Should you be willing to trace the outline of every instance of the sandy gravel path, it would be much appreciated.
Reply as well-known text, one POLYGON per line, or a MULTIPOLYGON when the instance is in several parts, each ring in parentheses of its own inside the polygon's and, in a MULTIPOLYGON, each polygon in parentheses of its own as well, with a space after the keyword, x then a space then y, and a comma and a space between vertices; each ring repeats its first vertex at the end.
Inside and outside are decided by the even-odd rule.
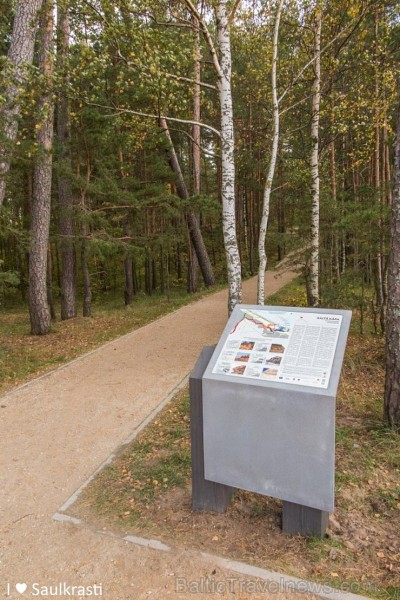
MULTIPOLYGON (((51 517, 63 503, 135 429, 190 371, 202 347, 217 341, 226 321, 227 295, 225 291, 214 294, 112 342, 79 359, 5 395, 0 400, 0 597, 6 596, 9 582, 12 598, 43 594, 46 588, 31 585, 47 586, 65 583, 72 586, 102 584, 103 598, 110 600, 172 597, 176 599, 194 597, 189 591, 176 592, 176 577, 197 580, 213 572, 215 565, 193 552, 177 550, 167 553, 141 547, 70 524, 54 522, 51 517), (18 582, 20 593, 14 588, 18 582)), ((272 292, 291 280, 295 274, 288 271, 277 279, 269 272, 266 287, 272 292)), ((256 283, 254 279, 245 283, 245 302, 255 303, 256 283)), ((228 590, 222 597, 207 592, 207 598, 219 597, 248 598, 247 593, 231 595, 228 590)), ((215 577, 221 578, 227 575, 218 565, 215 577)), ((251 594, 251 599, 268 598, 269 594, 251 594)))

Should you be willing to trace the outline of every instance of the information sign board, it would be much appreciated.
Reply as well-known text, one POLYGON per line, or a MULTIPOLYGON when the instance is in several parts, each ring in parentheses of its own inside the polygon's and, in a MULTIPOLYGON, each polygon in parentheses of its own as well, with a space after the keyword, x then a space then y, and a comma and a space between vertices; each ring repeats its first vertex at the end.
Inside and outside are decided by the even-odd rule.
POLYGON ((334 502, 335 408, 336 395, 352 312, 331 309, 238 305, 232 313, 202 378, 203 411, 204 463, 205 479, 236 488, 245 489, 278 498, 288 502, 329 512, 333 510, 334 502))
POLYGON ((327 389, 329 381, 342 320, 342 314, 310 312, 272 311, 261 307, 255 308, 240 307, 213 369, 213 373, 292 384, 312 386, 327 389))

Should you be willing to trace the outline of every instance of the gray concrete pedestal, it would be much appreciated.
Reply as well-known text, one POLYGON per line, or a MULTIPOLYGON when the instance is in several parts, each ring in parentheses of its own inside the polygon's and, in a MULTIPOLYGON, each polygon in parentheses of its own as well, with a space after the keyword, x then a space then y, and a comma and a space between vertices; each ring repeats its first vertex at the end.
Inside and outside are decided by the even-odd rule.
POLYGON ((278 307, 259 307, 239 305, 234 310, 215 350, 209 347, 204 349, 190 377, 193 490, 193 508, 225 512, 235 487, 283 500, 282 530, 290 535, 323 536, 327 527, 329 514, 334 508, 335 411, 336 395, 351 315, 350 311, 278 307))
POLYGON ((286 501, 283 502, 282 523, 282 531, 287 534, 295 536, 300 535, 306 537, 312 536, 319 537, 323 537, 328 526, 329 512, 286 501))
POLYGON ((190 402, 191 436, 192 483, 192 506, 193 510, 206 510, 219 513, 225 512, 228 506, 234 491, 232 487, 205 479, 204 472, 203 415, 202 377, 216 346, 204 347, 189 378, 190 402))

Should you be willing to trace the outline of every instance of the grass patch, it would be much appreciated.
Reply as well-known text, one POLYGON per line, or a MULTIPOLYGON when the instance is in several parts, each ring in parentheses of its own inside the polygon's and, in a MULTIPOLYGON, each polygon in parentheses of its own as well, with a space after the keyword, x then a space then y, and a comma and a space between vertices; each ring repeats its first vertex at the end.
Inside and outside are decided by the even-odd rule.
POLYGON ((118 525, 122 523, 127 526, 137 524, 149 508, 168 491, 178 486, 185 486, 190 475, 189 399, 186 391, 178 394, 167 408, 145 430, 114 463, 104 469, 96 479, 96 493, 84 494, 81 499, 80 509, 91 511, 93 500, 96 513, 118 525))
MULTIPOLYGON (((382 413, 384 373, 383 339, 373 335, 359 336, 354 328, 350 336, 338 399, 337 419, 336 510, 331 519, 328 537, 322 539, 290 537, 281 534, 281 502, 275 499, 243 491, 237 492, 226 514, 196 513, 191 512, 189 405, 187 390, 178 394, 164 410, 117 459, 94 480, 70 511, 92 523, 112 530, 149 535, 184 546, 214 553, 354 592, 380 598, 400 599, 400 544, 398 535, 400 500, 400 437, 383 426, 382 413)), ((303 289, 297 280, 271 298, 275 305, 301 305, 305 300, 303 289)))
POLYGON ((67 321, 58 321, 52 324, 52 332, 46 336, 30 336, 29 314, 25 305, 1 310, 0 317, 0 393, 3 393, 15 385, 26 381, 33 377, 50 370, 75 358, 99 346, 105 342, 130 332, 158 318, 208 294, 223 289, 221 285, 210 290, 205 290, 189 296, 183 288, 173 288, 168 295, 155 294, 150 297, 140 293, 131 305, 125 308, 120 297, 105 295, 93 303, 93 316, 89 318, 78 317, 67 321))

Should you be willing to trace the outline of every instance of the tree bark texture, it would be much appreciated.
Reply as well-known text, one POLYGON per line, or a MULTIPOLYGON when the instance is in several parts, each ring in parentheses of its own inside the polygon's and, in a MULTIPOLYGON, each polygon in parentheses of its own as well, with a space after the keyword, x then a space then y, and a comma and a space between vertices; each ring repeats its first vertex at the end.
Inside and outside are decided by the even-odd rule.
POLYGON ((52 254, 51 245, 49 242, 48 246, 47 261, 47 296, 51 318, 52 322, 56 320, 56 315, 54 299, 53 288, 53 277, 52 254))
MULTIPOLYGON (((125 278, 124 299, 125 305, 127 306, 131 304, 133 300, 134 296, 133 264, 133 260, 131 252, 128 249, 128 253, 124 259, 124 274, 125 278)), ((127 220, 124 225, 124 235, 129 239, 132 234, 130 225, 127 220)))
MULTIPOLYGON (((213 270, 204 241, 202 236, 197 217, 190 209, 186 214, 186 219, 188 226, 191 240, 195 250, 204 282, 207 287, 215 285, 215 278, 213 270)), ((176 176, 176 186, 179 197, 185 200, 189 200, 189 194, 173 144, 167 124, 165 119, 160 119, 160 125, 167 138, 169 147, 168 151, 170 164, 176 176)))
POLYGON ((82 313, 84 317, 91 317, 91 308, 92 294, 91 289, 90 274, 88 265, 87 254, 87 229, 86 224, 82 224, 81 231, 81 263, 83 282, 83 306, 82 313))
POLYGON ((316 8, 316 19, 314 45, 314 54, 315 58, 314 67, 314 78, 312 92, 312 112, 311 135, 311 156, 310 160, 311 176, 311 252, 309 282, 309 299, 311 306, 317 306, 319 303, 319 220, 320 198, 319 157, 319 133, 320 99, 321 95, 320 88, 321 75, 320 54, 322 15, 320 9, 316 8))
MULTIPOLYGON (((68 174, 71 170, 71 153, 70 144, 71 130, 69 110, 69 104, 65 88, 63 86, 58 94, 57 111, 58 189, 58 201, 60 213, 61 253, 62 270, 61 293, 61 319, 66 320, 77 316, 76 289, 76 254, 74 242, 73 199, 70 181, 68 174)), ((67 67, 70 31, 69 22, 68 5, 60 3, 58 10, 58 68, 66 85, 68 82, 67 67)))
MULTIPOLYGON (((201 129, 199 124, 201 117, 201 89, 200 85, 201 77, 201 53, 199 23, 197 18, 193 16, 194 34, 194 77, 195 83, 193 89, 193 120, 195 123, 192 128, 192 158, 193 180, 193 195, 199 195, 201 191, 201 129)), ((188 267, 187 290, 190 293, 196 293, 198 286, 198 276, 199 264, 193 243, 189 234, 189 262, 188 267)), ((196 215, 198 221, 198 216, 196 215)))
POLYGON ((232 62, 231 57, 230 23, 228 17, 226 0, 219 0, 216 11, 217 21, 217 32, 220 55, 220 64, 218 85, 221 115, 221 182, 222 216, 223 235, 227 266, 229 288, 228 307, 228 313, 231 313, 236 304, 241 303, 242 297, 241 262, 237 239, 235 205, 235 178, 234 145, 233 107, 232 98, 231 69, 232 62))
POLYGON ((34 168, 32 204, 31 211, 31 241, 29 257, 29 305, 32 335, 42 335, 50 332, 51 319, 47 298, 46 279, 51 201, 52 167, 52 149, 54 106, 51 89, 52 82, 54 54, 53 49, 53 31, 54 27, 53 4, 52 0, 45 0, 41 17, 41 35, 39 55, 39 68, 46 85, 46 90, 42 94, 38 107, 38 120, 36 124, 38 152, 34 168))
POLYGON ((275 22, 273 42, 273 52, 271 77, 273 108, 273 139, 271 155, 269 167, 264 189, 262 213, 260 225, 258 247, 259 257, 258 280, 257 303, 263 306, 265 299, 265 274, 267 263, 266 246, 266 238, 270 207, 270 198, 276 163, 278 149, 280 120, 278 99, 277 92, 277 71, 278 49, 278 41, 279 29, 283 0, 279 0, 275 22))
POLYGON ((400 108, 397 120, 397 134, 395 144, 395 157, 393 173, 393 184, 391 219, 391 250, 389 259, 388 278, 387 332, 386 337, 386 371, 384 405, 384 417, 387 423, 394 429, 400 429, 400 108))
POLYGON ((9 170, 12 153, 11 148, 16 139, 18 131, 18 119, 20 112, 20 90, 23 86, 26 75, 26 66, 32 64, 33 58, 38 13, 42 4, 42 0, 18 0, 13 26, 11 42, 7 56, 9 67, 5 69, 1 82, 2 92, 6 100, 0 112, 1 118, 0 163, 0 206, 4 202, 6 190, 6 177, 9 170))

